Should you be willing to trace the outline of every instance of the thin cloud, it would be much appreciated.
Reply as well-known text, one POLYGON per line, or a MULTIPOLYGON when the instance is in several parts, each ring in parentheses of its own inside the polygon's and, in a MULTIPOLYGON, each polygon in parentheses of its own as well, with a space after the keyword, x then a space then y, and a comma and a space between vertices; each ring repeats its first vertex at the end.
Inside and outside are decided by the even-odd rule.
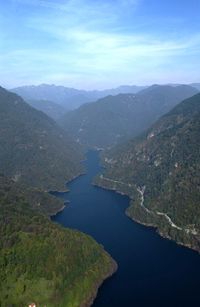
MULTIPOLYGON (((88 86, 99 84, 102 88, 105 83, 130 83, 134 81, 147 83, 148 77, 153 83, 157 72, 157 79, 164 80, 171 77, 184 75, 184 68, 189 78, 197 75, 194 71, 200 66, 199 61, 195 61, 200 51, 200 35, 195 33, 173 32, 161 32, 155 30, 156 22, 154 18, 137 19, 137 10, 142 4, 144 0, 118 0, 114 1, 70 0, 66 1, 34 0, 12 0, 13 4, 25 6, 29 13, 22 16, 20 21, 24 26, 22 34, 26 31, 26 40, 13 38, 12 48, 2 49, 1 54, 1 76, 6 79, 6 76, 15 74, 19 82, 26 83, 32 76, 32 82, 55 82, 62 83, 74 86, 78 83, 88 86), (131 13, 132 20, 128 22, 128 13, 131 13), (186 65, 188 60, 190 64, 190 68, 186 65), (28 7, 32 5, 34 9, 28 7), (176 74, 172 71, 176 69, 176 74)), ((6 30, 2 40, 7 45, 6 30)), ((159 21, 159 25, 164 21, 163 17, 159 21)), ((177 23, 176 18, 172 23, 177 23)), ((179 24, 183 21, 178 19, 179 24)))

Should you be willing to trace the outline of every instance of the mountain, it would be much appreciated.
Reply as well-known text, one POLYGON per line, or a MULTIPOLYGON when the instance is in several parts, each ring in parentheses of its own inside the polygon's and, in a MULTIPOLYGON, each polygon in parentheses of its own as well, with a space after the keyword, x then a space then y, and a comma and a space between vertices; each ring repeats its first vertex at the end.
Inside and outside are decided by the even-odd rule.
POLYGON ((86 104, 75 110, 69 112, 60 119, 59 124, 78 140, 82 145, 89 147, 97 147, 104 148, 109 147, 132 137, 136 136, 146 129, 162 115, 167 112, 182 100, 196 94, 198 91, 192 87, 184 85, 175 87, 154 85, 136 94, 120 94, 116 96, 108 96, 95 102, 86 104))
POLYGON ((103 90, 101 91, 91 91, 91 100, 93 97, 93 101, 98 99, 103 98, 110 95, 115 95, 128 93, 129 94, 133 94, 137 93, 146 88, 147 88, 147 86, 143 86, 129 85, 123 85, 116 88, 103 90))
POLYGON ((88 98, 85 96, 86 92, 87 91, 76 90, 78 89, 69 88, 62 86, 51 85, 45 84, 40 84, 42 85, 34 86, 24 86, 12 89, 12 92, 16 93, 22 97, 26 100, 42 100, 53 101, 59 105, 60 105, 66 109, 73 109, 77 107, 83 103, 88 102, 88 98))
POLYGON ((65 306, 90 306, 96 295, 98 288, 102 282, 116 270, 117 266, 115 262, 104 250, 102 246, 98 244, 90 237, 75 230, 66 229, 50 221, 49 216, 56 213, 63 208, 63 202, 45 191, 65 188, 65 182, 73 178, 82 172, 80 161, 82 157, 79 146, 51 119, 43 113, 31 107, 20 97, 0 87, 0 218, 0 235, 1 239, 0 246, 0 306, 4 307, 11 306, 27 306, 33 302, 38 306, 60 307, 65 306))
POLYGON ((72 110, 77 108, 83 104, 89 102, 91 102, 109 95, 116 95, 120 93, 135 93, 147 87, 144 86, 121 86, 115 89, 111 89, 99 91, 98 90, 90 91, 81 90, 60 86, 43 84, 36 86, 24 86, 12 89, 12 92, 14 92, 22 97, 26 100, 42 100, 53 101, 66 109, 72 110))
POLYGON ((66 113, 67 109, 66 109, 60 105, 51 101, 45 100, 26 100, 26 102, 34 108, 40 111, 41 111, 47 115, 51 118, 55 120, 57 120, 61 117, 66 113))
POLYGON ((200 94, 198 94, 182 102, 158 121, 145 133, 139 137, 121 146, 114 148, 109 152, 105 153, 103 160, 107 171, 96 180, 99 185, 122 192, 130 196, 131 200, 130 206, 127 211, 128 216, 137 221, 143 224, 156 227, 162 236, 173 239, 179 243, 200 251, 200 146, 200 94))
POLYGON ((98 244, 90 237, 77 231, 63 228, 60 226, 51 222, 48 218, 32 209, 24 194, 24 190, 20 190, 15 182, 3 176, 0 176, 0 235, 1 239, 0 244, 0 307, 17 306, 27 306, 34 302, 37 306, 60 307, 65 306, 86 307, 91 305, 98 288, 104 279, 111 275, 116 269, 116 264, 104 250, 102 246, 98 244))
POLYGON ((61 189, 65 189, 65 182, 70 180, 79 174, 82 170, 80 164, 81 156, 79 146, 51 119, 40 111, 34 109, 24 102, 22 98, 13 93, 9 92, 2 88, 0 89, 0 172, 12 178, 16 181, 23 184, 27 184, 28 186, 40 188, 44 190, 61 189))
POLYGON ((200 83, 194 83, 190 84, 190 85, 195 88, 199 91, 200 91, 200 83))

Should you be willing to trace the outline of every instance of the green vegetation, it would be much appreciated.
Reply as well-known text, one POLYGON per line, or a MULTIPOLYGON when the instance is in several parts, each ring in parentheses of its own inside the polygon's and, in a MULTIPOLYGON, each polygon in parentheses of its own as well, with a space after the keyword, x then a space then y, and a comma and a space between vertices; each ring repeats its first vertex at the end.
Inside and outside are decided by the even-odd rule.
POLYGON ((4 307, 11 306, 13 307, 26 306, 31 302, 35 302, 37 306, 76 307, 89 305, 89 303, 95 296, 98 287, 104 279, 110 275, 116 269, 116 265, 107 253, 92 238, 77 231, 63 228, 53 223, 46 217, 31 209, 24 196, 25 194, 19 190, 15 183, 6 178, 1 176, 0 181, 0 234, 1 238, 0 247, 0 306, 4 307))
POLYGON ((79 162, 82 157, 79 146, 52 120, 42 113, 34 109, 27 104, 18 96, 0 88, 0 174, 0 223, 0 307, 24 307, 33 302, 39 307, 70 307, 89 306, 95 295, 100 284, 115 271, 116 265, 109 255, 90 237, 74 230, 65 229, 51 222, 49 216, 59 211, 63 206, 62 201, 44 191, 66 189, 65 182, 83 172, 79 162))
POLYGON ((184 99, 190 97, 198 92, 197 90, 189 86, 179 86, 175 87, 171 86, 161 86, 155 85, 135 94, 120 94, 116 96, 109 96, 92 103, 85 104, 76 110, 69 112, 60 119, 61 126, 73 135, 83 145, 87 147, 93 147, 106 148, 125 141, 140 134, 143 131, 151 126, 159 117, 167 112, 184 99))
POLYGON ((200 251, 200 159, 200 152, 199 148, 200 140, 200 93, 189 99, 184 101, 163 117, 155 124, 143 135, 121 147, 119 146, 104 155, 104 163, 106 167, 106 171, 103 177, 99 177, 96 181, 98 184, 121 191, 130 196, 133 201, 126 213, 132 218, 144 224, 156 226, 158 230, 163 236, 171 238, 182 244, 187 245, 199 251, 200 251))
POLYGON ((54 121, 41 112, 34 109, 26 103, 17 95, 0 88, 0 149, 0 171, 7 176, 11 177, 16 181, 32 187, 40 188, 44 190, 61 189, 65 189, 64 183, 70 180, 82 172, 80 164, 80 159, 82 158, 78 144, 71 140, 68 134, 61 129, 54 121))

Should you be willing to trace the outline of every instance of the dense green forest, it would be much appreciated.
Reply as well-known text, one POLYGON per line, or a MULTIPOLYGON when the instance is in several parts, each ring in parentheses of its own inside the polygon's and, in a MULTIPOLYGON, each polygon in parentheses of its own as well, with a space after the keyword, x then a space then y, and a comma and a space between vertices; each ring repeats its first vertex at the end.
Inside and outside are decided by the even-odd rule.
POLYGON ((41 112, 31 107, 17 95, 0 88, 0 211, 0 307, 23 307, 32 302, 36 303, 37 307, 70 307, 89 306, 94 298, 99 285, 116 270, 116 264, 103 248, 90 237, 84 234, 74 230, 65 229, 51 222, 49 217, 63 208, 63 202, 47 192, 51 190, 66 189, 65 183, 79 174, 83 171, 80 162, 83 157, 79 146, 51 119, 41 112))
POLYGON ((31 107, 20 97, 0 87, 0 150, 0 171, 18 182, 48 190, 53 189, 65 189, 65 182, 70 180, 82 172, 80 161, 82 157, 79 145, 51 119, 43 113, 31 107))
POLYGON ((60 307, 73 306, 87 306, 94 298, 98 287, 104 279, 114 272, 116 265, 107 253, 92 238, 77 231, 63 228, 53 223, 46 217, 33 210, 27 201, 25 195, 14 182, 0 175, 0 234, 1 238, 0 247, 0 306, 5 307, 11 306, 22 307, 27 306, 32 302, 36 303, 37 307, 52 306, 60 307))
POLYGON ((200 141, 200 93, 181 103, 171 111, 165 115, 157 122, 145 133, 136 139, 125 144, 117 147, 105 153, 103 157, 103 162, 106 167, 105 173, 95 180, 99 184, 123 192, 131 197, 131 204, 126 213, 135 220, 147 225, 156 226, 158 230, 163 236, 171 238, 182 244, 187 245, 200 251, 200 151, 199 147, 200 141))

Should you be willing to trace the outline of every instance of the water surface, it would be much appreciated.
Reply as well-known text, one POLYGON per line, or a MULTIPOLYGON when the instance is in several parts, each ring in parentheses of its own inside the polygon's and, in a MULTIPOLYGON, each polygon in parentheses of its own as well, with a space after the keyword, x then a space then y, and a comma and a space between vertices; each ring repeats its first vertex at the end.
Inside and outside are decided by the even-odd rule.
POLYGON ((98 242, 102 244, 105 248, 117 262, 119 267, 117 273, 103 284, 93 305, 95 307, 145 307, 149 306, 158 307, 186 307, 200 306, 200 255, 193 251, 175 244, 175 243, 160 237, 154 230, 138 224, 129 219, 124 213, 129 203, 128 197, 93 186, 91 182, 93 178, 101 169, 99 162, 98 152, 90 151, 87 156, 87 160, 84 162, 87 170, 87 174, 79 177, 69 184, 70 192, 66 193, 55 193, 60 197, 69 202, 65 209, 51 219, 67 227, 74 228, 84 232, 94 237, 98 242))

